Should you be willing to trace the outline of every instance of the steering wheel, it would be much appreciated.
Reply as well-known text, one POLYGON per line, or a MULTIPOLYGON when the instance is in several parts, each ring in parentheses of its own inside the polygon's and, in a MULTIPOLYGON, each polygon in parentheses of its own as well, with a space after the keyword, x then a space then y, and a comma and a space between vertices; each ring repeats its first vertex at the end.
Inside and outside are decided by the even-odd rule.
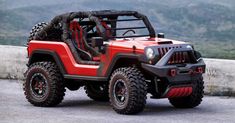
POLYGON ((124 35, 127 34, 129 32, 133 32, 133 34, 137 33, 132 29, 130 29, 128 30, 122 34, 122 36, 126 36, 124 35))

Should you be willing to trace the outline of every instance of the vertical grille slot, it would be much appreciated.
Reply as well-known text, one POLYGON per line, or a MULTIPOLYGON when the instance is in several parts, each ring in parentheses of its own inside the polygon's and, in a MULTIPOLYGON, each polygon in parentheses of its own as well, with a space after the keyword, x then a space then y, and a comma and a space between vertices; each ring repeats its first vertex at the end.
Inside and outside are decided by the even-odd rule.
POLYGON ((158 48, 158 50, 160 58, 164 57, 163 56, 162 51, 161 53, 161 48, 158 48))

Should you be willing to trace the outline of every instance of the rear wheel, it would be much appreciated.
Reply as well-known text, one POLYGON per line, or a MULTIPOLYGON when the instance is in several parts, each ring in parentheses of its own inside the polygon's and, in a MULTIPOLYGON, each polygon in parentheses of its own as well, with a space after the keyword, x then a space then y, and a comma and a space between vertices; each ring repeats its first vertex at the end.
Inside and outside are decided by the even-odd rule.
POLYGON ((174 107, 179 108, 193 108, 197 106, 201 103, 203 97, 204 91, 203 92, 204 86, 204 82, 202 76, 200 77, 192 83, 194 84, 194 85, 192 94, 190 96, 177 98, 170 98, 169 101, 174 107))
POLYGON ((110 102, 113 108, 117 113, 124 114, 135 114, 140 112, 144 109, 146 102, 147 89, 147 85, 144 78, 142 73, 135 67, 122 67, 124 68, 119 68, 114 71, 112 75, 110 80, 109 91, 110 102))
POLYGON ((24 84, 23 83, 24 90, 25 96, 26 94, 26 99, 32 104, 36 106, 46 107, 50 106, 54 106, 58 104, 62 101, 65 94, 65 88, 63 82, 62 77, 56 64, 52 62, 36 62, 29 66, 29 68, 27 72, 26 73, 26 80, 24 84))
POLYGON ((87 95, 87 96, 96 101, 105 101, 103 102, 109 101, 108 90, 108 84, 104 83, 100 83, 90 84, 90 83, 85 86, 85 91, 87 95))

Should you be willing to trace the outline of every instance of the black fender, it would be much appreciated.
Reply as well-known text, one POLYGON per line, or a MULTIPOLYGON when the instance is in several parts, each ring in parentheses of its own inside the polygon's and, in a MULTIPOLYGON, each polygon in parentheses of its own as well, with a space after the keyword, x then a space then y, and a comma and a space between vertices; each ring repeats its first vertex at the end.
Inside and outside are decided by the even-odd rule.
POLYGON ((139 63, 143 62, 142 61, 142 55, 138 54, 130 54, 120 53, 116 55, 115 55, 111 62, 111 63, 107 70, 105 74, 106 77, 110 77, 113 71, 116 67, 117 66, 119 65, 117 64, 119 60, 123 59, 127 59, 136 60, 132 62, 139 63))
POLYGON ((60 58, 58 54, 55 51, 40 49, 36 50, 35 49, 29 57, 28 63, 27 66, 31 65, 32 63, 40 61, 45 61, 43 60, 48 61, 48 60, 50 61, 54 61, 56 63, 60 70, 61 74, 66 74, 67 72, 65 68, 64 67, 63 63, 60 58))

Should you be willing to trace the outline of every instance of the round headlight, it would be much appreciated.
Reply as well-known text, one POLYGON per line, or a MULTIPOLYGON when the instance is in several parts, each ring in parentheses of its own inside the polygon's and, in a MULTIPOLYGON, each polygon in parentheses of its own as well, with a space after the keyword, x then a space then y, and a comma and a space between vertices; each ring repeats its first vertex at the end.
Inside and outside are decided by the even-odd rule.
POLYGON ((191 49, 193 49, 191 45, 187 45, 186 48, 191 49))
POLYGON ((146 55, 148 59, 153 59, 155 55, 154 50, 151 48, 147 48, 146 51, 146 55))

